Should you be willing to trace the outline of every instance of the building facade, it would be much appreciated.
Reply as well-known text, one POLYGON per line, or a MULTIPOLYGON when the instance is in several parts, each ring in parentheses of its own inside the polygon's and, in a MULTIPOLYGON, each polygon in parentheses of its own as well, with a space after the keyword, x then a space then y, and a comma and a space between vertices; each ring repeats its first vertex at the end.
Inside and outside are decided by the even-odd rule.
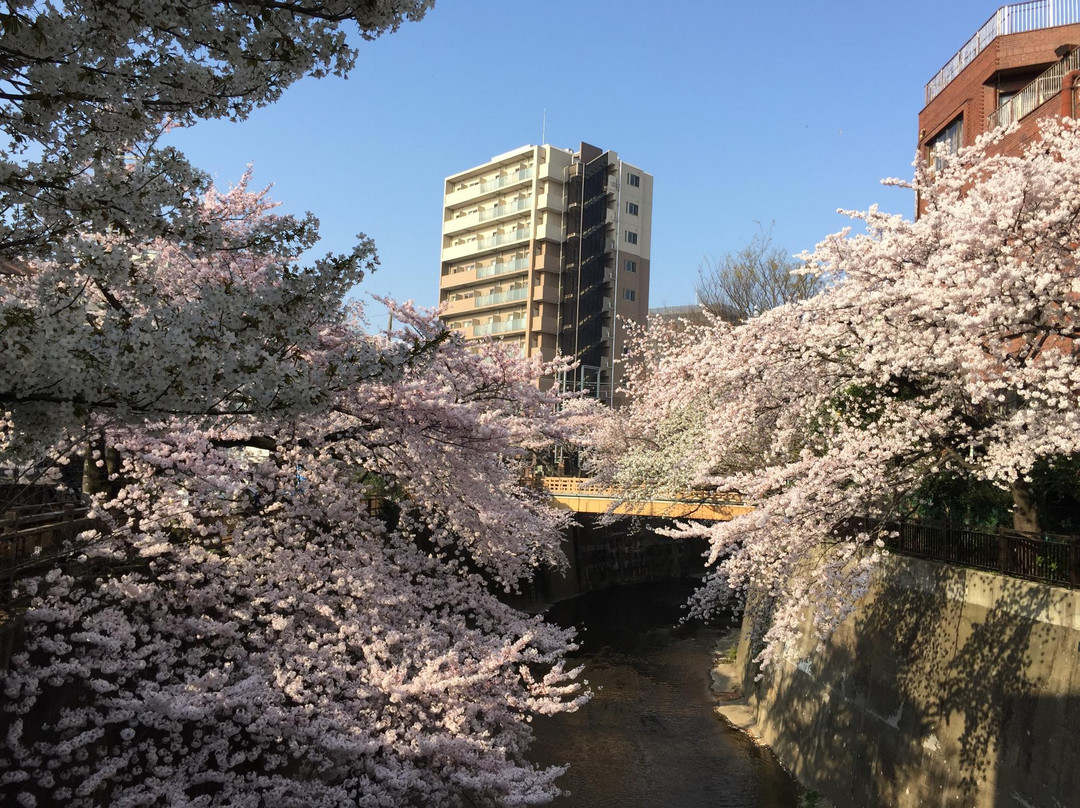
POLYGON ((578 369, 560 379, 542 379, 540 384, 585 390, 612 404, 618 384, 618 363, 627 333, 624 320, 644 322, 648 310, 653 176, 621 160, 616 153, 582 143, 577 151, 545 145, 527 146, 496 156, 488 162, 445 178, 440 283, 442 320, 468 340, 493 339, 516 346, 524 357, 538 356, 548 361, 560 354, 578 359, 578 369))
POLYGON ((973 144, 979 135, 1017 122, 1018 126, 998 147, 1003 153, 1020 153, 1028 142, 1038 136, 1038 122, 1046 117, 1061 116, 1075 117, 1077 109, 1077 80, 1080 75, 1080 0, 1035 0, 1000 7, 926 85, 926 104, 919 116, 919 150, 931 160, 936 146, 943 143, 947 152, 973 144))

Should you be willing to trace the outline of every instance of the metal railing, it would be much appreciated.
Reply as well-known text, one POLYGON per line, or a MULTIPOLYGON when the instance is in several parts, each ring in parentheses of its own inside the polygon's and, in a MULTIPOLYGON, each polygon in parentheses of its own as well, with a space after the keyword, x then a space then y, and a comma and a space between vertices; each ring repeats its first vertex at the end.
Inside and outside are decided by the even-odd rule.
POLYGON ((1080 22, 1080 0, 1032 0, 1000 7, 995 13, 941 69, 925 86, 925 98, 927 105, 969 64, 998 36, 1020 33, 1080 22))
POLYGON ((919 521, 884 522, 872 519, 858 518, 849 521, 844 531, 881 530, 897 534, 884 540, 889 549, 900 554, 1001 573, 1011 576, 1073 588, 1080 588, 1080 537, 1049 534, 1029 534, 1003 529, 972 528, 967 526, 919 521))
POLYGON ((15 581, 28 573, 38 570, 64 548, 65 542, 72 540, 82 531, 98 526, 97 521, 87 517, 89 509, 80 503, 55 503, 40 505, 20 506, 7 509, 0 519, 0 607, 9 602, 15 581))
POLYGON ((1070 71, 1080 69, 1080 49, 1071 52, 1004 103, 988 116, 988 129, 992 130, 1000 126, 1007 126, 1029 114, 1062 91, 1063 78, 1070 71))
MULTIPOLYGON (((577 494, 618 499, 630 499, 647 500, 657 493, 651 485, 632 488, 624 487, 617 487, 602 483, 594 483, 588 478, 552 476, 545 476, 536 480, 535 484, 554 494, 577 494)), ((664 500, 678 500, 690 503, 704 503, 726 505, 744 505, 742 498, 738 493, 699 489, 688 489, 680 492, 667 492, 664 500)))

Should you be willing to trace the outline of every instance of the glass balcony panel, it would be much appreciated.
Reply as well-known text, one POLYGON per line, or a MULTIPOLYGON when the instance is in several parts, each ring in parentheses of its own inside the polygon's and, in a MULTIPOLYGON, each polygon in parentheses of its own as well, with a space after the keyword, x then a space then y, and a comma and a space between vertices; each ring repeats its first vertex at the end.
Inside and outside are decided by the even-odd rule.
POLYGON ((516 301, 525 299, 527 295, 527 288, 520 288, 479 296, 473 298, 475 307, 481 307, 516 301))

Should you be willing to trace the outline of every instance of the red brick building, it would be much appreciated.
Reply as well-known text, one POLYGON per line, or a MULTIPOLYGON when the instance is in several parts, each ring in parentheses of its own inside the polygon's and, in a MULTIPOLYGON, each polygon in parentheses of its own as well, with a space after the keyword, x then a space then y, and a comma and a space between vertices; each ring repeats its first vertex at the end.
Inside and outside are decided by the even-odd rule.
POLYGON ((926 105, 919 116, 919 150, 926 155, 939 143, 947 143, 950 150, 973 144, 980 134, 1018 121, 1020 127, 1001 144, 1005 152, 1017 152, 1037 134, 1039 119, 1051 116, 1076 116, 1080 83, 1080 0, 1033 0, 1001 7, 926 85, 926 105))

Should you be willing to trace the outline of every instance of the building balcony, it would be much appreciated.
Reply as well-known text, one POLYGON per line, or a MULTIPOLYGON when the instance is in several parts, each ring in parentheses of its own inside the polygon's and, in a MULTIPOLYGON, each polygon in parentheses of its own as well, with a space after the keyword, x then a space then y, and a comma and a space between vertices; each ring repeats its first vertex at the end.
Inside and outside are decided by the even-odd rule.
POLYGON ((481 198, 490 194, 495 194, 503 190, 532 181, 535 173, 533 167, 510 172, 504 176, 498 177, 485 181, 477 181, 463 189, 445 195, 444 207, 455 207, 481 198))
POLYGON ((1064 76, 1071 71, 1080 69, 1080 49, 1071 52, 1000 106, 988 116, 988 130, 992 130, 1000 126, 1008 126, 1029 114, 1046 102, 1061 93, 1064 76))
POLYGON ((531 198, 526 198, 483 210, 463 216, 455 217, 444 222, 443 233, 447 235, 471 229, 484 223, 515 214, 531 208, 531 198))
POLYGON ((525 257, 477 267, 475 263, 454 273, 442 275, 440 288, 447 289, 475 284, 478 280, 526 271, 529 267, 529 259, 525 257))
POLYGON ((530 229, 527 227, 522 227, 505 233, 501 233, 487 238, 479 238, 475 241, 478 249, 490 249, 496 247, 528 240, 530 237, 530 229))
POLYGON ((441 315, 444 319, 465 314, 471 315, 475 307, 473 301, 472 297, 455 300, 448 300, 443 303, 443 307, 441 315))
POLYGON ((485 307, 505 304, 511 302, 526 300, 528 289, 524 287, 482 295, 474 296, 473 301, 475 308, 485 307))
POLYGON ((551 192, 540 194, 537 203, 538 210, 552 210, 562 212, 564 208, 564 197, 561 191, 554 193, 551 192))
POLYGON ((519 331, 524 331, 526 326, 526 318, 522 315, 521 317, 492 323, 482 324, 468 328, 466 332, 466 338, 477 338, 497 335, 519 331))
POLYGON ((563 237, 563 224, 560 217, 553 217, 547 217, 545 222, 537 226, 536 238, 539 240, 562 241, 563 237))
POLYGON ((535 302, 544 302, 553 304, 557 304, 561 302, 560 293, 558 287, 552 284, 544 284, 534 288, 533 298, 535 302))
POLYGON ((531 208, 531 198, 526 198, 490 208, 479 212, 479 221, 483 222, 495 219, 531 208))
POLYGON ((558 250, 547 250, 543 256, 537 258, 535 268, 541 271, 555 273, 561 272, 562 266, 561 257, 558 250))
POLYGON ((542 164, 539 171, 539 179, 544 180, 554 180, 561 183, 564 179, 563 168, 559 165, 557 161, 549 161, 542 164))
POLYGON ((549 317, 533 316, 531 319, 531 329, 536 332, 554 335, 558 333, 557 320, 555 317, 549 317))
POLYGON ((454 244, 443 248, 442 255, 442 261, 449 262, 466 258, 471 255, 503 246, 528 241, 530 237, 530 227, 523 227, 511 231, 484 238, 470 239, 461 244, 454 244))
POLYGON ((1080 3, 1075 0, 1029 0, 1031 1, 1002 6, 935 75, 925 86, 925 100, 928 105, 969 64, 999 36, 1034 31, 1069 24, 1080 23, 1080 3))
POLYGON ((512 260, 513 261, 498 263, 476 269, 475 276, 478 279, 482 279, 512 273, 524 271, 529 268, 529 259, 526 257, 512 260))

